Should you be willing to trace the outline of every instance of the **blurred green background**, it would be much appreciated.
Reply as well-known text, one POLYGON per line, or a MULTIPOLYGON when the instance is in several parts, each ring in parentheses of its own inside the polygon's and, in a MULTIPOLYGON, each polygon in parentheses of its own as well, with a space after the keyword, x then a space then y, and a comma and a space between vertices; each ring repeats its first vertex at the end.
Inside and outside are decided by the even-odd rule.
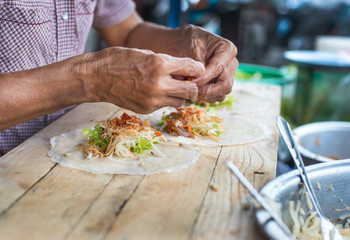
POLYGON ((296 65, 291 64, 280 68, 254 64, 241 63, 236 73, 235 81, 250 82, 279 85, 282 89, 281 115, 294 127, 307 123, 318 121, 350 121, 350 76, 347 72, 323 70, 315 70, 305 73, 309 76, 303 76, 304 70, 296 65), (307 78, 307 83, 296 80, 301 77, 307 78), (308 88, 307 95, 303 97, 303 91, 308 88), (300 99, 306 97, 307 99, 300 99))

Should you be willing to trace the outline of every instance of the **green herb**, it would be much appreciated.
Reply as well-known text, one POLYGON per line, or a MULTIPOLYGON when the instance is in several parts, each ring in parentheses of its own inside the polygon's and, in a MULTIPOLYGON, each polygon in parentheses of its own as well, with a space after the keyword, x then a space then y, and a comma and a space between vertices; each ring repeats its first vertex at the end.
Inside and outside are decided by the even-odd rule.
POLYGON ((210 116, 217 116, 216 109, 215 111, 215 107, 209 107, 208 106, 207 111, 210 116))
POLYGON ((94 145, 106 150, 107 147, 110 141, 110 138, 107 136, 106 138, 102 137, 103 133, 104 133, 103 128, 99 125, 97 123, 93 129, 87 128, 86 128, 82 131, 86 138, 87 136, 88 140, 88 141, 94 145))
POLYGON ((232 95, 228 95, 225 99, 224 101, 211 104, 210 103, 210 107, 214 107, 223 106, 231 107, 233 106, 233 102, 234 96, 232 95))
POLYGON ((186 99, 185 102, 185 104, 190 105, 190 104, 194 104, 194 101, 190 100, 191 99, 186 99))
POLYGON ((168 117, 170 115, 164 114, 162 117, 162 118, 158 125, 160 127, 164 125, 165 123, 166 125, 166 121, 165 121, 168 117))
POLYGON ((156 138, 151 141, 148 140, 142 137, 141 137, 139 142, 134 146, 131 146, 130 149, 131 152, 143 153, 145 151, 143 150, 148 150, 153 149, 152 143, 155 144, 159 143, 157 138, 156 140, 156 138))
POLYGON ((222 134, 224 132, 222 131, 221 131, 219 126, 216 122, 215 124, 214 122, 212 130, 213 129, 215 129, 214 134, 216 136, 218 136, 222 134))

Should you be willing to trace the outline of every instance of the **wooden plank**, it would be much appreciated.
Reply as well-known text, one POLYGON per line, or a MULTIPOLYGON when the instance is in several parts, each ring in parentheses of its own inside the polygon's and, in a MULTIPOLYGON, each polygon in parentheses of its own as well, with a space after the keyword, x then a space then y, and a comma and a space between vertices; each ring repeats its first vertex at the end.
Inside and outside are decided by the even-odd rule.
POLYGON ((38 181, 46 175, 55 165, 52 161, 49 160, 47 153, 50 147, 49 140, 53 136, 78 128, 82 128, 90 125, 97 120, 102 120, 110 116, 111 114, 116 112, 118 108, 112 104, 102 103, 99 104, 93 103, 78 105, 77 107, 69 112, 64 116, 45 128, 45 130, 38 133, 4 156, 0 160, 0 215, 6 211, 27 191, 38 181))
MULTIPOLYGON (((221 238, 254 239, 255 235, 248 235, 252 232, 250 227, 252 210, 241 210, 246 201, 245 189, 238 182, 223 166, 223 162, 228 159, 234 160, 247 177, 258 188, 274 176, 276 160, 276 134, 269 139, 252 144, 229 147, 219 148, 206 148, 195 166, 176 173, 167 173, 148 176, 123 176, 95 175, 53 164, 47 156, 49 138, 64 132, 88 125, 95 121, 108 118, 118 108, 109 104, 83 104, 33 137, 26 143, 0 159, 0 179, 5 178, 0 183, 0 211, 0 236, 4 236, 8 239, 137 239, 182 239, 194 238, 215 239, 221 238), (219 188, 216 192, 208 188, 212 184, 219 188), (237 227, 231 227, 232 222, 237 227)), ((275 129, 274 117, 276 112, 264 112, 263 118, 258 119, 275 129)), ((265 91, 274 100, 274 88, 261 87, 261 92, 265 91)), ((276 108, 276 102, 271 108, 276 108)))
POLYGON ((251 209, 247 209, 247 198, 245 189, 224 165, 225 161, 234 161, 241 171, 255 187, 259 189, 262 186, 269 180, 274 177, 272 172, 275 172, 275 162, 270 160, 276 158, 270 154, 262 154, 263 147, 259 142, 251 145, 245 145, 234 147, 224 147, 220 155, 211 183, 214 190, 210 189, 205 197, 204 203, 201 209, 199 218, 189 239, 260 239, 254 230, 254 219, 251 215, 252 213, 251 209))
POLYGON ((193 222, 197 215, 208 187, 217 159, 220 149, 218 146, 217 148, 207 148, 202 154, 196 165, 178 172, 172 173, 166 173, 147 176, 142 181, 134 194, 118 217, 108 233, 106 239, 187 239, 193 222))
POLYGON ((16 204, 0 217, 0 236, 6 236, 6 239, 62 239, 69 232, 71 228, 74 228, 81 218, 88 210, 112 178, 112 175, 97 175, 82 171, 64 167, 57 165, 49 174, 26 193, 25 197, 21 198, 16 204))
POLYGON ((252 184, 259 189, 271 179, 275 177, 276 169, 278 132, 276 126, 276 118, 279 114, 280 102, 280 88, 274 86, 262 85, 260 90, 272 101, 272 106, 266 112, 258 114, 252 114, 245 116, 256 121, 262 122, 271 129, 272 133, 270 137, 264 140, 255 143, 223 148, 210 184, 218 191, 208 191, 199 215, 198 222, 195 223, 191 234, 190 239, 262 239, 261 234, 256 230, 252 208, 248 208, 247 193, 245 189, 231 173, 224 164, 227 161, 233 161, 252 184))
POLYGON ((115 175, 103 192, 95 202, 91 208, 83 218, 76 228, 72 229, 70 233, 66 234, 67 238, 71 240, 76 239, 92 240, 103 239, 108 232, 125 205, 126 205, 141 181, 142 181, 143 177, 138 175, 134 176, 122 175, 115 175))

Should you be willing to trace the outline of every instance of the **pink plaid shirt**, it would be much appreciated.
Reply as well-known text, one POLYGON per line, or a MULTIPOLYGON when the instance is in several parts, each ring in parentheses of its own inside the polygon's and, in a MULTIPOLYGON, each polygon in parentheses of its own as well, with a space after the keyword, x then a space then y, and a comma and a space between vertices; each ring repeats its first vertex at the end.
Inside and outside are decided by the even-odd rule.
MULTIPOLYGON (((123 21, 135 11, 135 4, 130 0, 62 0, 58 1, 50 0, 0 0, 0 73, 12 72, 26 70, 54 63, 79 54, 83 53, 87 37, 91 26, 100 27, 104 27, 111 26, 123 21)), ((48 115, 37 118, 0 132, 0 156, 4 154, 58 118, 73 107, 71 107, 48 115)))

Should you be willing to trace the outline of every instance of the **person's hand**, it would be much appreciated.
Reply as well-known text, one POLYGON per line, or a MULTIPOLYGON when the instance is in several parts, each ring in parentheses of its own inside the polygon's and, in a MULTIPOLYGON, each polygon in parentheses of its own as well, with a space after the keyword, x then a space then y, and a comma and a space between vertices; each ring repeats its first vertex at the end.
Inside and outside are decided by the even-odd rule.
POLYGON ((233 84, 235 71, 237 70, 238 64, 238 60, 236 59, 237 49, 233 43, 228 40, 216 35, 210 33, 198 27, 187 25, 181 28, 183 43, 182 53, 181 56, 185 56, 201 62, 205 65, 205 74, 195 79, 194 81, 199 87, 198 99, 211 103, 224 100, 227 94, 231 92, 233 84))
POLYGON ((86 54, 83 63, 79 67, 80 76, 85 83, 85 87, 92 101, 99 101, 110 102, 122 107, 133 111, 137 113, 150 113, 162 107, 167 106, 179 107, 184 104, 185 99, 196 99, 198 95, 198 88, 195 83, 187 81, 176 80, 172 76, 191 76, 198 77, 204 74, 205 69, 203 64, 190 58, 178 58, 163 54, 156 54, 151 51, 117 47, 111 47, 96 53, 86 54))

